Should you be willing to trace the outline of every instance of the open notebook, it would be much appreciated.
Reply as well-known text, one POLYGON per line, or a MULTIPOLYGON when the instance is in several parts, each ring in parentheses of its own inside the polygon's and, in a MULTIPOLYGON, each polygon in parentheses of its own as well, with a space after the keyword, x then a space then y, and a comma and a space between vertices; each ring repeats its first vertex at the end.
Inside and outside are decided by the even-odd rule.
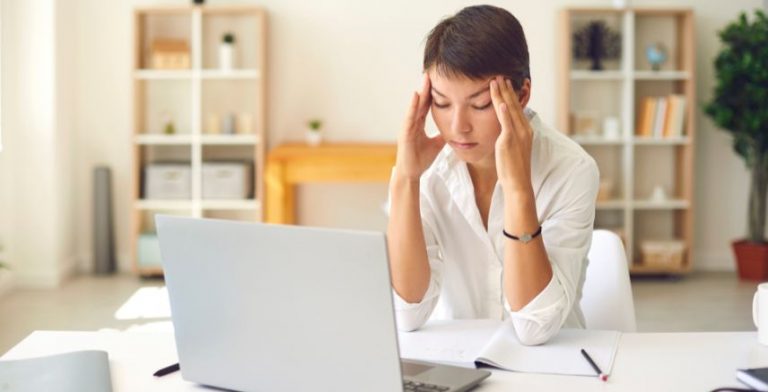
POLYGON ((580 329, 563 329, 554 337, 544 344, 536 346, 527 346, 520 344, 511 323, 494 320, 456 320, 447 322, 431 322, 416 332, 403 332, 399 333, 400 351, 402 358, 422 360, 469 367, 474 367, 479 364, 491 366, 512 371, 548 374, 596 376, 595 372, 579 351, 585 349, 605 374, 611 373, 620 335, 617 331, 586 330, 580 329))
POLYGON ((24 392, 55 391, 60 392, 108 392, 112 391, 108 354, 104 351, 78 351, 62 354, 18 360, 0 360, 0 391, 24 392))

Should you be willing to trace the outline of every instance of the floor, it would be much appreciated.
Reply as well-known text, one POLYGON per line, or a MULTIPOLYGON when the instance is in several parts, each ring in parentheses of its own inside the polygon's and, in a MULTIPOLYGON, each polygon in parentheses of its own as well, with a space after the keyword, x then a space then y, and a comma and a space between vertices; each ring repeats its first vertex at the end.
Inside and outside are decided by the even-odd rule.
MULTIPOLYGON (((163 304, 156 304, 155 308, 141 314, 131 306, 123 306, 129 298, 148 298, 138 293, 150 294, 162 292, 163 280, 141 280, 129 275, 120 275, 111 277, 82 276, 74 279, 56 291, 38 290, 16 290, 0 300, 0 353, 4 353, 34 330, 97 330, 105 328, 126 329, 167 320, 156 316, 163 313, 163 304)), ((645 278, 632 280, 638 326, 640 332, 755 330, 751 318, 751 301, 757 283, 739 281, 733 273, 699 272, 681 279, 661 278, 645 278)))

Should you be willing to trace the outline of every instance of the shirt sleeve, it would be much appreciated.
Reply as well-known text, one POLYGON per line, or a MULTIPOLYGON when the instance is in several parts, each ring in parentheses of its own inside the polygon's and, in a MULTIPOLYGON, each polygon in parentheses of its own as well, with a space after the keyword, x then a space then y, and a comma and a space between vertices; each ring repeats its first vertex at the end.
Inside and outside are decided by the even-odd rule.
POLYGON ((428 288, 422 300, 417 303, 410 303, 406 301, 393 289, 394 305, 397 328, 402 331, 414 331, 425 324, 436 307, 441 289, 443 262, 439 244, 434 231, 435 222, 430 203, 421 195, 420 200, 420 207, 423 232, 430 269, 430 280, 428 288))
POLYGON ((556 208, 551 216, 542 223, 542 236, 547 254, 552 267, 553 275, 547 286, 532 300, 517 312, 512 311, 505 297, 505 308, 510 316, 520 342, 526 345, 537 345, 546 342, 559 331, 570 313, 577 299, 591 241, 595 214, 595 205, 599 180, 599 173, 596 165, 591 158, 579 165, 570 173, 553 201, 563 206, 556 208))

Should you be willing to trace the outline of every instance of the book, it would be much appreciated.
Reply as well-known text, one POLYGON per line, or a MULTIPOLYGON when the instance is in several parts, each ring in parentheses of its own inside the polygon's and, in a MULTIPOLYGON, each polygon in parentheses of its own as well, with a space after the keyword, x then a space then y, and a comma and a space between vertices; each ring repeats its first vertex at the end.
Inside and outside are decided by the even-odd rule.
POLYGON ((50 391, 65 392, 108 392, 112 391, 109 363, 107 351, 78 351, 61 354, 17 360, 0 360, 0 386, 4 390, 19 392, 50 391))
POLYGON ((667 109, 666 114, 664 118, 664 123, 662 135, 665 138, 670 138, 675 137, 673 126, 674 118, 678 109, 679 103, 678 97, 675 95, 671 95, 667 97, 667 109))
POLYGON ((572 329, 562 329, 546 343, 535 346, 528 346, 520 344, 511 321, 485 320, 454 320, 445 322, 431 322, 421 329, 413 332, 400 332, 399 337, 402 358, 435 362, 466 367, 489 366, 504 370, 529 373, 592 376, 597 376, 594 370, 579 351, 584 348, 607 376, 612 370, 621 332, 615 331, 572 329))
POLYGON ((653 97, 644 97, 640 107, 640 112, 638 116, 637 127, 635 131, 636 135, 640 137, 648 137, 652 136, 652 130, 656 108, 657 100, 653 97))
POLYGON ((686 113, 686 101, 685 96, 681 95, 673 95, 676 104, 674 112, 670 121, 670 137, 683 137, 685 132, 684 133, 684 128, 686 113))
POLYGON ((652 134, 653 138, 661 138, 663 133, 664 121, 666 115, 667 109, 667 97, 660 97, 656 99, 656 111, 654 115, 652 134))
POLYGON ((768 366, 763 368, 741 369, 737 369, 736 377, 739 381, 748 386, 759 391, 768 391, 768 366))

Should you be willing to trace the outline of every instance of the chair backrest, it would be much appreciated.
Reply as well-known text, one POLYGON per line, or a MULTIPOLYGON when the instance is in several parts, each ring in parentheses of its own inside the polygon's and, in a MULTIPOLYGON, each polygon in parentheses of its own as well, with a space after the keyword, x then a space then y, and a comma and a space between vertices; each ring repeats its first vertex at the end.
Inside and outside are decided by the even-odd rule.
POLYGON ((588 329, 618 330, 624 332, 636 332, 636 322, 633 299, 626 255, 621 239, 614 233, 606 230, 594 230, 591 247, 588 253, 589 262, 580 303, 588 329))

